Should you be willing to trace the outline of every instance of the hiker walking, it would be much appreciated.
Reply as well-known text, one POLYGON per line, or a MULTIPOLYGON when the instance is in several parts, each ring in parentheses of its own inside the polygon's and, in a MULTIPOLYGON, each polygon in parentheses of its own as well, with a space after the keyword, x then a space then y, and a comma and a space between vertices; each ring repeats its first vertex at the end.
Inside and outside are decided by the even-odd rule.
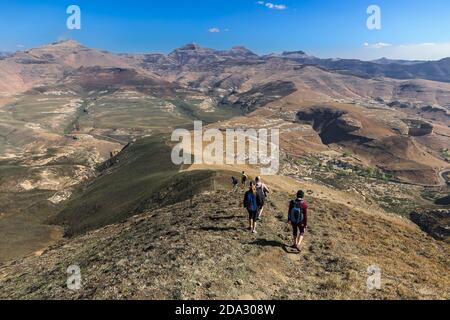
POLYGON ((246 182, 247 184, 248 177, 245 172, 244 170, 242 173, 241 180, 241 182, 244 189, 246 186, 246 182))
POLYGON ((300 251, 300 247, 304 239, 305 231, 307 228, 307 217, 308 205, 304 199, 305 195, 304 191, 299 190, 296 199, 291 201, 289 205, 288 222, 293 228, 293 239, 294 243, 291 247, 300 251))
POLYGON ((232 178, 231 176, 232 184, 233 189, 232 187, 233 192, 237 192, 237 191, 239 187, 239 185, 238 187, 239 183, 238 179, 233 176, 232 178))
POLYGON ((256 184, 252 181, 251 183, 250 181, 250 186, 249 190, 245 193, 244 198, 244 207, 247 211, 249 216, 249 226, 248 230, 255 234, 257 233, 256 228, 257 218, 258 208, 257 199, 256 188, 256 184))
POLYGON ((264 209, 265 203, 267 197, 270 192, 269 188, 263 183, 260 177, 257 177, 255 181, 256 183, 257 196, 258 208, 258 213, 257 220, 261 220, 262 218, 262 214, 264 209))

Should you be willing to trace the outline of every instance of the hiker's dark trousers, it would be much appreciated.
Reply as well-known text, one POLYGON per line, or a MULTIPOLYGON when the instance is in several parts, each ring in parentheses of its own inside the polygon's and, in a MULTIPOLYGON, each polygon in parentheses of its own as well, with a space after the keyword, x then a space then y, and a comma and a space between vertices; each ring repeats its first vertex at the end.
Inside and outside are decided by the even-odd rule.
POLYGON ((299 230, 301 236, 304 236, 305 232, 305 225, 303 224, 296 224, 292 223, 293 233, 294 237, 297 237, 299 234, 299 230))
POLYGON ((254 211, 250 210, 247 209, 247 210, 249 214, 249 220, 251 220, 256 221, 257 219, 258 211, 254 211))

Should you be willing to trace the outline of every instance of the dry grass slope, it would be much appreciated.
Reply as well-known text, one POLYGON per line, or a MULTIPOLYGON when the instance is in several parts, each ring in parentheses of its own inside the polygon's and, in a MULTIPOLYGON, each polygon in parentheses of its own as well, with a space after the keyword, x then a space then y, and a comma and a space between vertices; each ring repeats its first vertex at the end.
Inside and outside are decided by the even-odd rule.
POLYGON ((380 213, 369 213, 355 210, 341 204, 310 198, 311 213, 309 233, 303 251, 299 254, 290 252, 284 245, 290 241, 290 231, 286 223, 285 208, 289 195, 277 191, 270 198, 267 213, 256 237, 246 232, 246 216, 240 206, 241 196, 224 191, 197 194, 192 200, 149 212, 131 218, 124 224, 112 225, 61 243, 48 249, 41 257, 30 257, 0 267, 0 299, 47 299, 279 299, 450 299, 449 246, 428 237, 409 221, 380 213), (83 279, 82 290, 75 292, 66 289, 66 267, 75 263, 81 267, 83 279), (382 269, 382 287, 381 291, 369 292, 366 287, 367 267, 376 264, 382 269))

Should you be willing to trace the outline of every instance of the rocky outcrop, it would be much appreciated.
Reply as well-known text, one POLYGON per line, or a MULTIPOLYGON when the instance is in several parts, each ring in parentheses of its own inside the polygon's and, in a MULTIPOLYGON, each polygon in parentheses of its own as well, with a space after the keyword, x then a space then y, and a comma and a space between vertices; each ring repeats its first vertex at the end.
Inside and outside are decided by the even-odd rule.
POLYGON ((256 87, 246 92, 239 94, 233 94, 224 98, 221 102, 221 106, 229 106, 238 107, 245 113, 249 113, 269 103, 291 94, 298 90, 293 82, 285 81, 274 81, 256 87))
POLYGON ((404 122, 408 125, 409 129, 408 135, 411 136, 416 137, 425 136, 433 133, 434 128, 432 124, 431 123, 420 120, 412 119, 407 119, 402 121, 404 122))
POLYGON ((450 204, 450 194, 449 196, 443 197, 436 200, 435 203, 436 205, 445 206, 449 206, 450 204))
POLYGON ((336 126, 343 131, 349 133, 357 131, 361 129, 362 129, 362 123, 358 120, 354 118, 353 118, 347 114, 340 116, 336 121, 336 126))
POLYGON ((443 210, 436 210, 425 212, 415 212, 411 213, 410 217, 413 222, 420 226, 421 229, 429 234, 436 239, 441 240, 450 241, 450 209, 443 210))
POLYGON ((429 106, 425 106, 421 108, 421 111, 426 112, 446 112, 446 109, 442 107, 438 106, 434 106, 428 105, 429 106))
POLYGON ((387 105, 392 108, 397 108, 404 109, 411 108, 414 106, 411 103, 407 102, 395 101, 393 101, 387 104, 387 105))
POLYGON ((329 144, 343 141, 365 139, 357 135, 357 131, 362 130, 362 123, 357 119, 346 113, 346 112, 329 107, 324 106, 322 107, 316 107, 303 111, 297 112, 296 121, 312 125, 315 131, 318 132, 321 137, 324 144, 329 144))
POLYGON ((448 107, 439 106, 435 106, 427 105, 429 106, 425 106, 420 109, 423 113, 426 113, 434 115, 446 117, 450 118, 450 108, 448 107))

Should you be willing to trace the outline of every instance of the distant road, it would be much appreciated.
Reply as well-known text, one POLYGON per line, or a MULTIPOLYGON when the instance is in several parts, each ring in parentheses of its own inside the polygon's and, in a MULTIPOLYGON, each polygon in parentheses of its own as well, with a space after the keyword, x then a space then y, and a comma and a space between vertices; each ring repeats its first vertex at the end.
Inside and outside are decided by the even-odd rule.
POLYGON ((111 142, 115 142, 120 144, 125 145, 129 143, 129 141, 124 141, 120 140, 107 136, 105 136, 97 134, 90 134, 91 136, 100 140, 106 140, 111 142))

